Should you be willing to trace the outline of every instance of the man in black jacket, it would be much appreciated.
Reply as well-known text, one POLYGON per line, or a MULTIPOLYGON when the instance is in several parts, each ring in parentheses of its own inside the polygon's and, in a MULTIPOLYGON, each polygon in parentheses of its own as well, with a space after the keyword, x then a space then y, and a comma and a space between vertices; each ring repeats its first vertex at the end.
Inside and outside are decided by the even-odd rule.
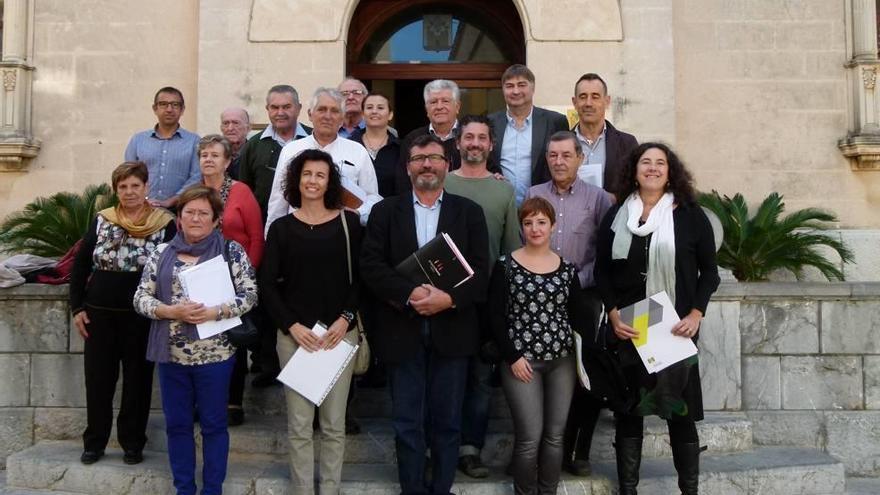
POLYGON ((389 366, 392 401, 392 424, 395 432, 399 480, 403 494, 448 494, 457 468, 462 405, 469 357, 476 353, 481 340, 474 303, 485 300, 488 264, 488 235, 482 208, 470 200, 443 191, 443 183, 449 165, 443 144, 439 137, 430 134, 413 138, 407 150, 407 172, 412 184, 412 192, 384 199, 373 207, 361 249, 361 269, 363 282, 372 290, 379 302, 376 308, 377 325, 369 336, 372 349, 389 366), (432 286, 418 284, 399 273, 395 267, 442 231, 449 235, 474 271, 474 277, 448 292, 432 286), (432 472, 430 484, 425 480, 426 447, 431 448, 432 472), (430 410, 430 432, 425 432, 425 416, 430 410))

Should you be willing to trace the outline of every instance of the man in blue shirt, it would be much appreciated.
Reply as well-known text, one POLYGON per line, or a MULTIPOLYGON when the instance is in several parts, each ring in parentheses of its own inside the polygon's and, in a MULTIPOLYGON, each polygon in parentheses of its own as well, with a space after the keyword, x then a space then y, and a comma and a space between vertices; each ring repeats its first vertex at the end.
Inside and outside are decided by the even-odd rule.
POLYGON ((154 96, 153 110, 159 122, 152 128, 138 133, 132 136, 125 151, 124 160, 129 161, 141 161, 147 164, 149 175, 149 201, 151 205, 169 208, 175 207, 178 195, 185 189, 201 180, 197 148, 199 136, 180 127, 179 121, 185 110, 185 105, 182 93, 174 87, 163 87, 154 96))

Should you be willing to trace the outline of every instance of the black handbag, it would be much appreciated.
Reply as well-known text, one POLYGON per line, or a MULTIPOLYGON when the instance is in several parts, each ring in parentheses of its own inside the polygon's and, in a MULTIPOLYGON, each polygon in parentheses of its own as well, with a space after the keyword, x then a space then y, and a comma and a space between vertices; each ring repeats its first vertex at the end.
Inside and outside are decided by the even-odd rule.
POLYGON ((601 320, 592 339, 586 338, 582 340, 582 346, 583 366, 590 380, 591 389, 587 392, 602 402, 604 406, 616 412, 630 412, 635 403, 636 399, 630 391, 619 355, 618 348, 620 342, 616 337, 605 312, 603 311, 601 320))
MULTIPOLYGON (((226 330, 227 339, 237 347, 254 347, 260 340, 259 330, 251 317, 249 313, 240 316, 241 324, 230 329, 226 330)), ((231 279, 234 280, 229 252, 229 241, 224 242, 224 256, 226 260, 231 279)))

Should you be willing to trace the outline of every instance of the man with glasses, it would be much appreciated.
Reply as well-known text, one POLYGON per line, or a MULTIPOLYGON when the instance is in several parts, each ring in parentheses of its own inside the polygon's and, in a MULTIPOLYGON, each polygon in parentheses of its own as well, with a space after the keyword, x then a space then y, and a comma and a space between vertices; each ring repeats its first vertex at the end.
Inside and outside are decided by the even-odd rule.
POLYGON ((181 91, 173 87, 163 87, 155 94, 152 109, 158 120, 153 128, 134 134, 130 140, 124 154, 125 161, 142 161, 148 165, 150 194, 148 200, 154 207, 175 208, 179 194, 188 187, 199 182, 201 178, 197 149, 199 136, 182 128, 179 123, 185 109, 184 98, 181 91))
POLYGON ((362 104, 368 93, 366 86, 358 79, 347 77, 336 87, 344 98, 344 116, 342 124, 338 131, 339 136, 349 139, 356 130, 365 128, 365 122, 363 115, 362 104))
POLYGON ((378 357, 388 365, 392 403, 392 425, 395 433, 399 483, 404 494, 426 493, 449 494, 457 467, 463 400, 469 359, 478 349, 480 337, 475 303, 484 301, 487 287, 488 237, 485 219, 481 207, 467 198, 444 192, 444 182, 449 165, 443 142, 436 135, 422 135, 413 139, 406 151, 407 173, 413 191, 385 199, 374 206, 361 247, 361 279, 377 297, 376 326, 371 335, 371 344, 378 357), (474 277, 448 292, 430 285, 419 284, 399 273, 395 267, 440 233, 448 234, 474 271, 474 277), (427 482, 425 473, 427 447, 432 453, 431 479, 427 482), (425 420, 428 410, 430 414, 430 431, 426 431, 425 420))

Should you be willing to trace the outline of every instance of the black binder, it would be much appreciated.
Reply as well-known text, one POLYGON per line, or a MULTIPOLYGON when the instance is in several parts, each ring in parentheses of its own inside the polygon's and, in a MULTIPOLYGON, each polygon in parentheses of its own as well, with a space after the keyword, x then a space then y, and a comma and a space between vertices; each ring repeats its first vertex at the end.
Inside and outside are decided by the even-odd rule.
POLYGON ((407 258, 395 268, 414 282, 421 284, 429 284, 445 291, 457 287, 473 277, 474 272, 449 235, 444 232, 437 236, 407 258))

